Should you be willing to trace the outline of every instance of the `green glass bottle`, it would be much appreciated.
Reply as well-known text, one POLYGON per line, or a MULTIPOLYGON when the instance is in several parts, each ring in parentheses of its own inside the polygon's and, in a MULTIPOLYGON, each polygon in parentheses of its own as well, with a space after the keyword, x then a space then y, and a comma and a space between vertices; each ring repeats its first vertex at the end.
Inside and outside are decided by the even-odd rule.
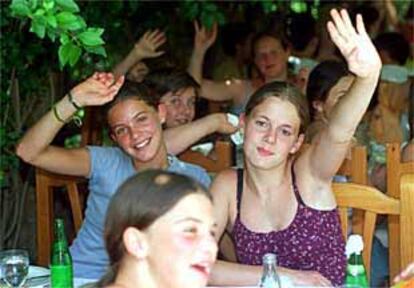
POLYGON ((64 224, 63 219, 57 218, 54 224, 54 240, 52 249, 51 262, 51 288, 73 288, 73 275, 72 258, 69 251, 64 229, 64 224))
POLYGON ((346 248, 347 260, 347 265, 345 283, 345 287, 362 288, 369 287, 367 277, 366 271, 364 266, 361 251, 362 253, 363 247, 363 241, 361 235, 350 235, 347 242, 346 248))

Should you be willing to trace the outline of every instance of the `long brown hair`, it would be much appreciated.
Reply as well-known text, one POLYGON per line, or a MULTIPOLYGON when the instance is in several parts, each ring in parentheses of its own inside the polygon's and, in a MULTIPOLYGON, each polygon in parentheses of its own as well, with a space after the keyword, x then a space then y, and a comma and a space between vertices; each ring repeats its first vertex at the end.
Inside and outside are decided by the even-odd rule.
POLYGON ((205 195, 211 202, 211 197, 207 190, 194 180, 186 176, 163 170, 146 170, 131 177, 121 185, 111 200, 107 211, 104 234, 106 249, 109 257, 110 265, 108 271, 101 279, 98 283, 97 287, 103 287, 113 283, 116 277, 121 262, 126 252, 126 249, 123 242, 123 232, 129 227, 134 227, 140 230, 144 230, 151 226, 155 221, 170 210, 183 198, 188 195, 197 193, 205 195))

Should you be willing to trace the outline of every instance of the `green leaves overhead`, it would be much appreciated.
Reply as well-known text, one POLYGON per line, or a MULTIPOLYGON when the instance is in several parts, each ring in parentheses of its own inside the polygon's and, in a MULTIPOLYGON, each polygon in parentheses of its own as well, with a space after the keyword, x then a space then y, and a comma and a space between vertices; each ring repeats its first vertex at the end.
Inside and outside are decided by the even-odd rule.
POLYGON ((88 28, 86 23, 82 17, 78 14, 79 8, 75 1, 71 0, 13 0, 9 7, 13 16, 18 17, 27 18, 31 20, 30 31, 34 33, 42 40, 46 35, 53 43, 58 37, 60 40, 60 45, 58 49, 59 62, 62 69, 66 65, 74 66, 81 58, 82 52, 95 54, 106 57, 106 52, 103 46, 105 43, 102 37, 104 30, 100 28, 88 28))
POLYGON ((213 24, 216 22, 221 25, 225 24, 225 16, 221 9, 215 3, 207 1, 187 1, 182 4, 182 11, 185 18, 192 21, 198 18, 204 27, 205 25, 208 29, 212 28, 213 24))

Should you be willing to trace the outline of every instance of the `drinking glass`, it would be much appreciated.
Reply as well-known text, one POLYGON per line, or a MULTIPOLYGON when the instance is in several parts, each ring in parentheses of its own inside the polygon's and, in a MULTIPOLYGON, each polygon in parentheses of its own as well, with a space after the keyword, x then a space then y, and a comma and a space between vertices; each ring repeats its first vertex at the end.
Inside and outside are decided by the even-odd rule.
POLYGON ((0 251, 0 269, 3 280, 9 287, 22 287, 26 280, 28 274, 29 266, 29 256, 27 250, 19 249, 13 249, 9 250, 0 251))

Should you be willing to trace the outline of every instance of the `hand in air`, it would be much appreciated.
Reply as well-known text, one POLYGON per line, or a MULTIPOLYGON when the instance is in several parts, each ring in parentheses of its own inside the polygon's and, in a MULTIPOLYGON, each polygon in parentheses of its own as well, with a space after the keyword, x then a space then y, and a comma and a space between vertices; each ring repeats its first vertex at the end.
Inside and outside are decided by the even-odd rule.
POLYGON ((330 21, 326 24, 331 38, 347 61, 348 69, 357 76, 363 78, 373 77, 377 78, 380 72, 381 66, 381 61, 377 51, 365 29, 361 14, 356 17, 356 31, 345 8, 340 13, 334 8, 330 13, 334 22, 330 21))
POLYGON ((99 72, 95 72, 93 75, 73 88, 71 92, 75 102, 82 106, 99 106, 105 104, 109 102, 113 99, 120 89, 124 82, 124 76, 120 77, 114 82, 114 75, 111 73, 99 72))
POLYGON ((215 41, 217 36, 218 27, 216 22, 214 23, 212 29, 207 31, 206 27, 202 26, 200 27, 197 21, 194 21, 195 34, 194 39, 194 49, 201 52, 205 53, 212 45, 215 41))
POLYGON ((137 58, 141 59, 158 57, 164 53, 164 51, 155 51, 166 42, 166 38, 165 33, 157 29, 153 31, 148 29, 144 34, 138 41, 135 45, 134 48, 137 58))

